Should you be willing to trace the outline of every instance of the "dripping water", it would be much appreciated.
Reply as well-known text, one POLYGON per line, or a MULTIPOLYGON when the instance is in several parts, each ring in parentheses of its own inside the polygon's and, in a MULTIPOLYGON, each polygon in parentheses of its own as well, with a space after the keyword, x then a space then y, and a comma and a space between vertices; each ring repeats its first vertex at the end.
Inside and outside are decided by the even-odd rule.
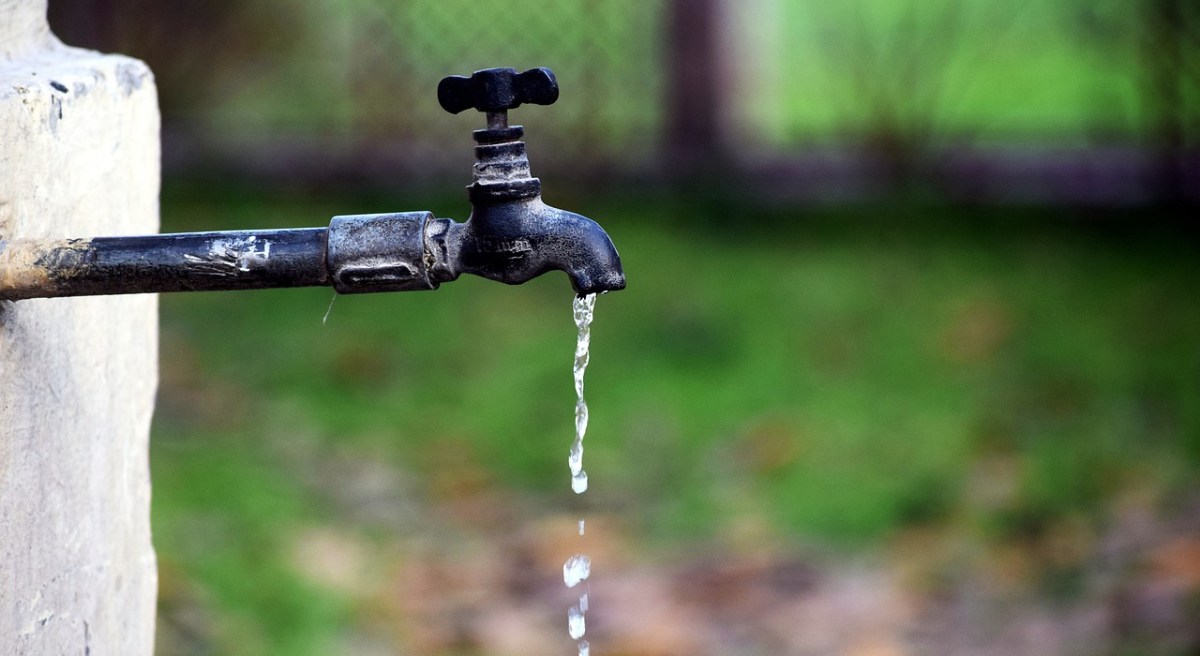
MULTIPOLYGON (((578 331, 573 370, 576 396, 575 421, 575 437, 569 452, 568 463, 571 474, 571 488, 577 494, 583 494, 588 488, 588 477, 583 468, 583 443, 588 423, 588 409, 584 396, 584 375, 589 361, 590 329, 593 317, 596 294, 584 295, 573 300, 573 316, 578 331)), ((586 589, 580 596, 578 605, 572 606, 568 612, 568 635, 578 642, 578 652, 580 656, 590 656, 590 644, 582 639, 586 631, 585 615, 588 609, 588 593, 586 589)), ((564 582, 568 588, 573 588, 590 577, 590 557, 581 553, 570 557, 563 566, 564 582)), ((585 534, 585 522, 581 518, 578 523, 578 532, 581 537, 585 534)))

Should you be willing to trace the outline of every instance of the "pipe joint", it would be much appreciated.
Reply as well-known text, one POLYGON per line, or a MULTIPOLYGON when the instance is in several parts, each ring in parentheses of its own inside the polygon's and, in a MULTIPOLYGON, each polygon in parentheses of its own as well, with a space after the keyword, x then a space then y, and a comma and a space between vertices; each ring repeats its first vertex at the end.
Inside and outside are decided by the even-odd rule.
POLYGON ((427 231, 434 222, 432 213, 419 211, 387 214, 335 216, 329 225, 326 259, 331 282, 336 291, 342 294, 376 292, 430 290, 438 288, 438 281, 431 277, 430 271, 436 260, 433 250, 427 245, 427 231))

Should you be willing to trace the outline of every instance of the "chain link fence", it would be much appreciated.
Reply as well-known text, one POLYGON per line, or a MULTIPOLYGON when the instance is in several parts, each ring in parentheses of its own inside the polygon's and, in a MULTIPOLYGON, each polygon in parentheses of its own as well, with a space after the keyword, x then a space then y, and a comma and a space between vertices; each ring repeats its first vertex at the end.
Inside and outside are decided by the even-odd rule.
POLYGON ((465 178, 472 159, 470 131, 482 127, 483 117, 443 113, 435 98, 440 78, 495 66, 548 66, 557 73, 563 93, 554 107, 521 107, 511 119, 526 126, 534 171, 587 179, 599 172, 691 171, 724 179, 733 174, 789 192, 806 189, 818 196, 840 188, 856 198, 914 184, 995 196, 1030 187, 1032 197, 1053 198, 1062 189, 1072 198, 1144 200, 1156 196, 1186 197, 1196 178, 1200 80, 1194 67, 1200 11, 1190 0, 1018 0, 856 0, 836 4, 817 0, 541 0, 533 4, 450 0, 52 0, 51 24, 67 43, 131 54, 148 62, 157 74, 164 114, 164 152, 167 169, 194 170, 197 163, 287 180, 328 178, 389 184, 465 178), (755 163, 767 160, 774 166, 764 175, 755 163))
POLYGON ((448 115, 437 104, 436 87, 442 77, 500 65, 519 69, 548 65, 558 76, 563 94, 554 107, 524 107, 514 111, 513 123, 526 124, 535 169, 585 162, 592 166, 637 164, 652 159, 662 117, 660 26, 663 2, 650 0, 545 0, 535 3, 504 3, 473 0, 314 0, 241 3, 228 0, 179 2, 55 0, 51 5, 52 26, 69 43, 128 53, 146 60, 157 73, 164 113, 164 136, 182 152, 167 152, 167 160, 219 153, 278 167, 346 165, 346 169, 393 166, 410 175, 465 175, 472 156, 469 131, 483 127, 482 115, 448 115))

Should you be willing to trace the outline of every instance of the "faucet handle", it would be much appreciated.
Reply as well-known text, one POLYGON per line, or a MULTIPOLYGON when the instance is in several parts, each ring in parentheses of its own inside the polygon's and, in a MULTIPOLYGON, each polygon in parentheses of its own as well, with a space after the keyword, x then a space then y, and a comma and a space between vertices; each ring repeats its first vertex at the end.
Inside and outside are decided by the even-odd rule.
POLYGON ((540 67, 518 73, 514 68, 491 68, 477 71, 470 76, 450 76, 441 80, 438 86, 438 100, 443 109, 453 114, 472 108, 489 114, 489 124, 495 115, 506 123, 506 112, 523 104, 551 105, 558 99, 559 90, 556 78, 550 68, 540 67))

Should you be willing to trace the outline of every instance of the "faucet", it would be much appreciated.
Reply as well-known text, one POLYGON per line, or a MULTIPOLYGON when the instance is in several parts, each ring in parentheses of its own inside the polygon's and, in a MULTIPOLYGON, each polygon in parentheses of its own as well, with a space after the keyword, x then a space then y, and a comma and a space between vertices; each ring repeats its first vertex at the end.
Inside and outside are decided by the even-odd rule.
POLYGON ((520 72, 510 68, 495 68, 443 79, 438 86, 439 104, 453 114, 472 108, 486 114, 487 128, 474 131, 475 149, 474 181, 467 188, 472 210, 467 222, 459 223, 425 211, 378 214, 334 216, 327 228, 206 232, 72 239, 29 238, 0 241, 0 300, 135 293, 331 286, 339 293, 431 290, 466 273, 509 284, 520 284, 551 270, 565 271, 579 296, 624 289, 625 280, 620 258, 608 234, 593 220, 543 203, 539 178, 531 177, 521 126, 509 126, 507 112, 524 104, 551 105, 560 95, 556 77, 547 67, 520 72))

